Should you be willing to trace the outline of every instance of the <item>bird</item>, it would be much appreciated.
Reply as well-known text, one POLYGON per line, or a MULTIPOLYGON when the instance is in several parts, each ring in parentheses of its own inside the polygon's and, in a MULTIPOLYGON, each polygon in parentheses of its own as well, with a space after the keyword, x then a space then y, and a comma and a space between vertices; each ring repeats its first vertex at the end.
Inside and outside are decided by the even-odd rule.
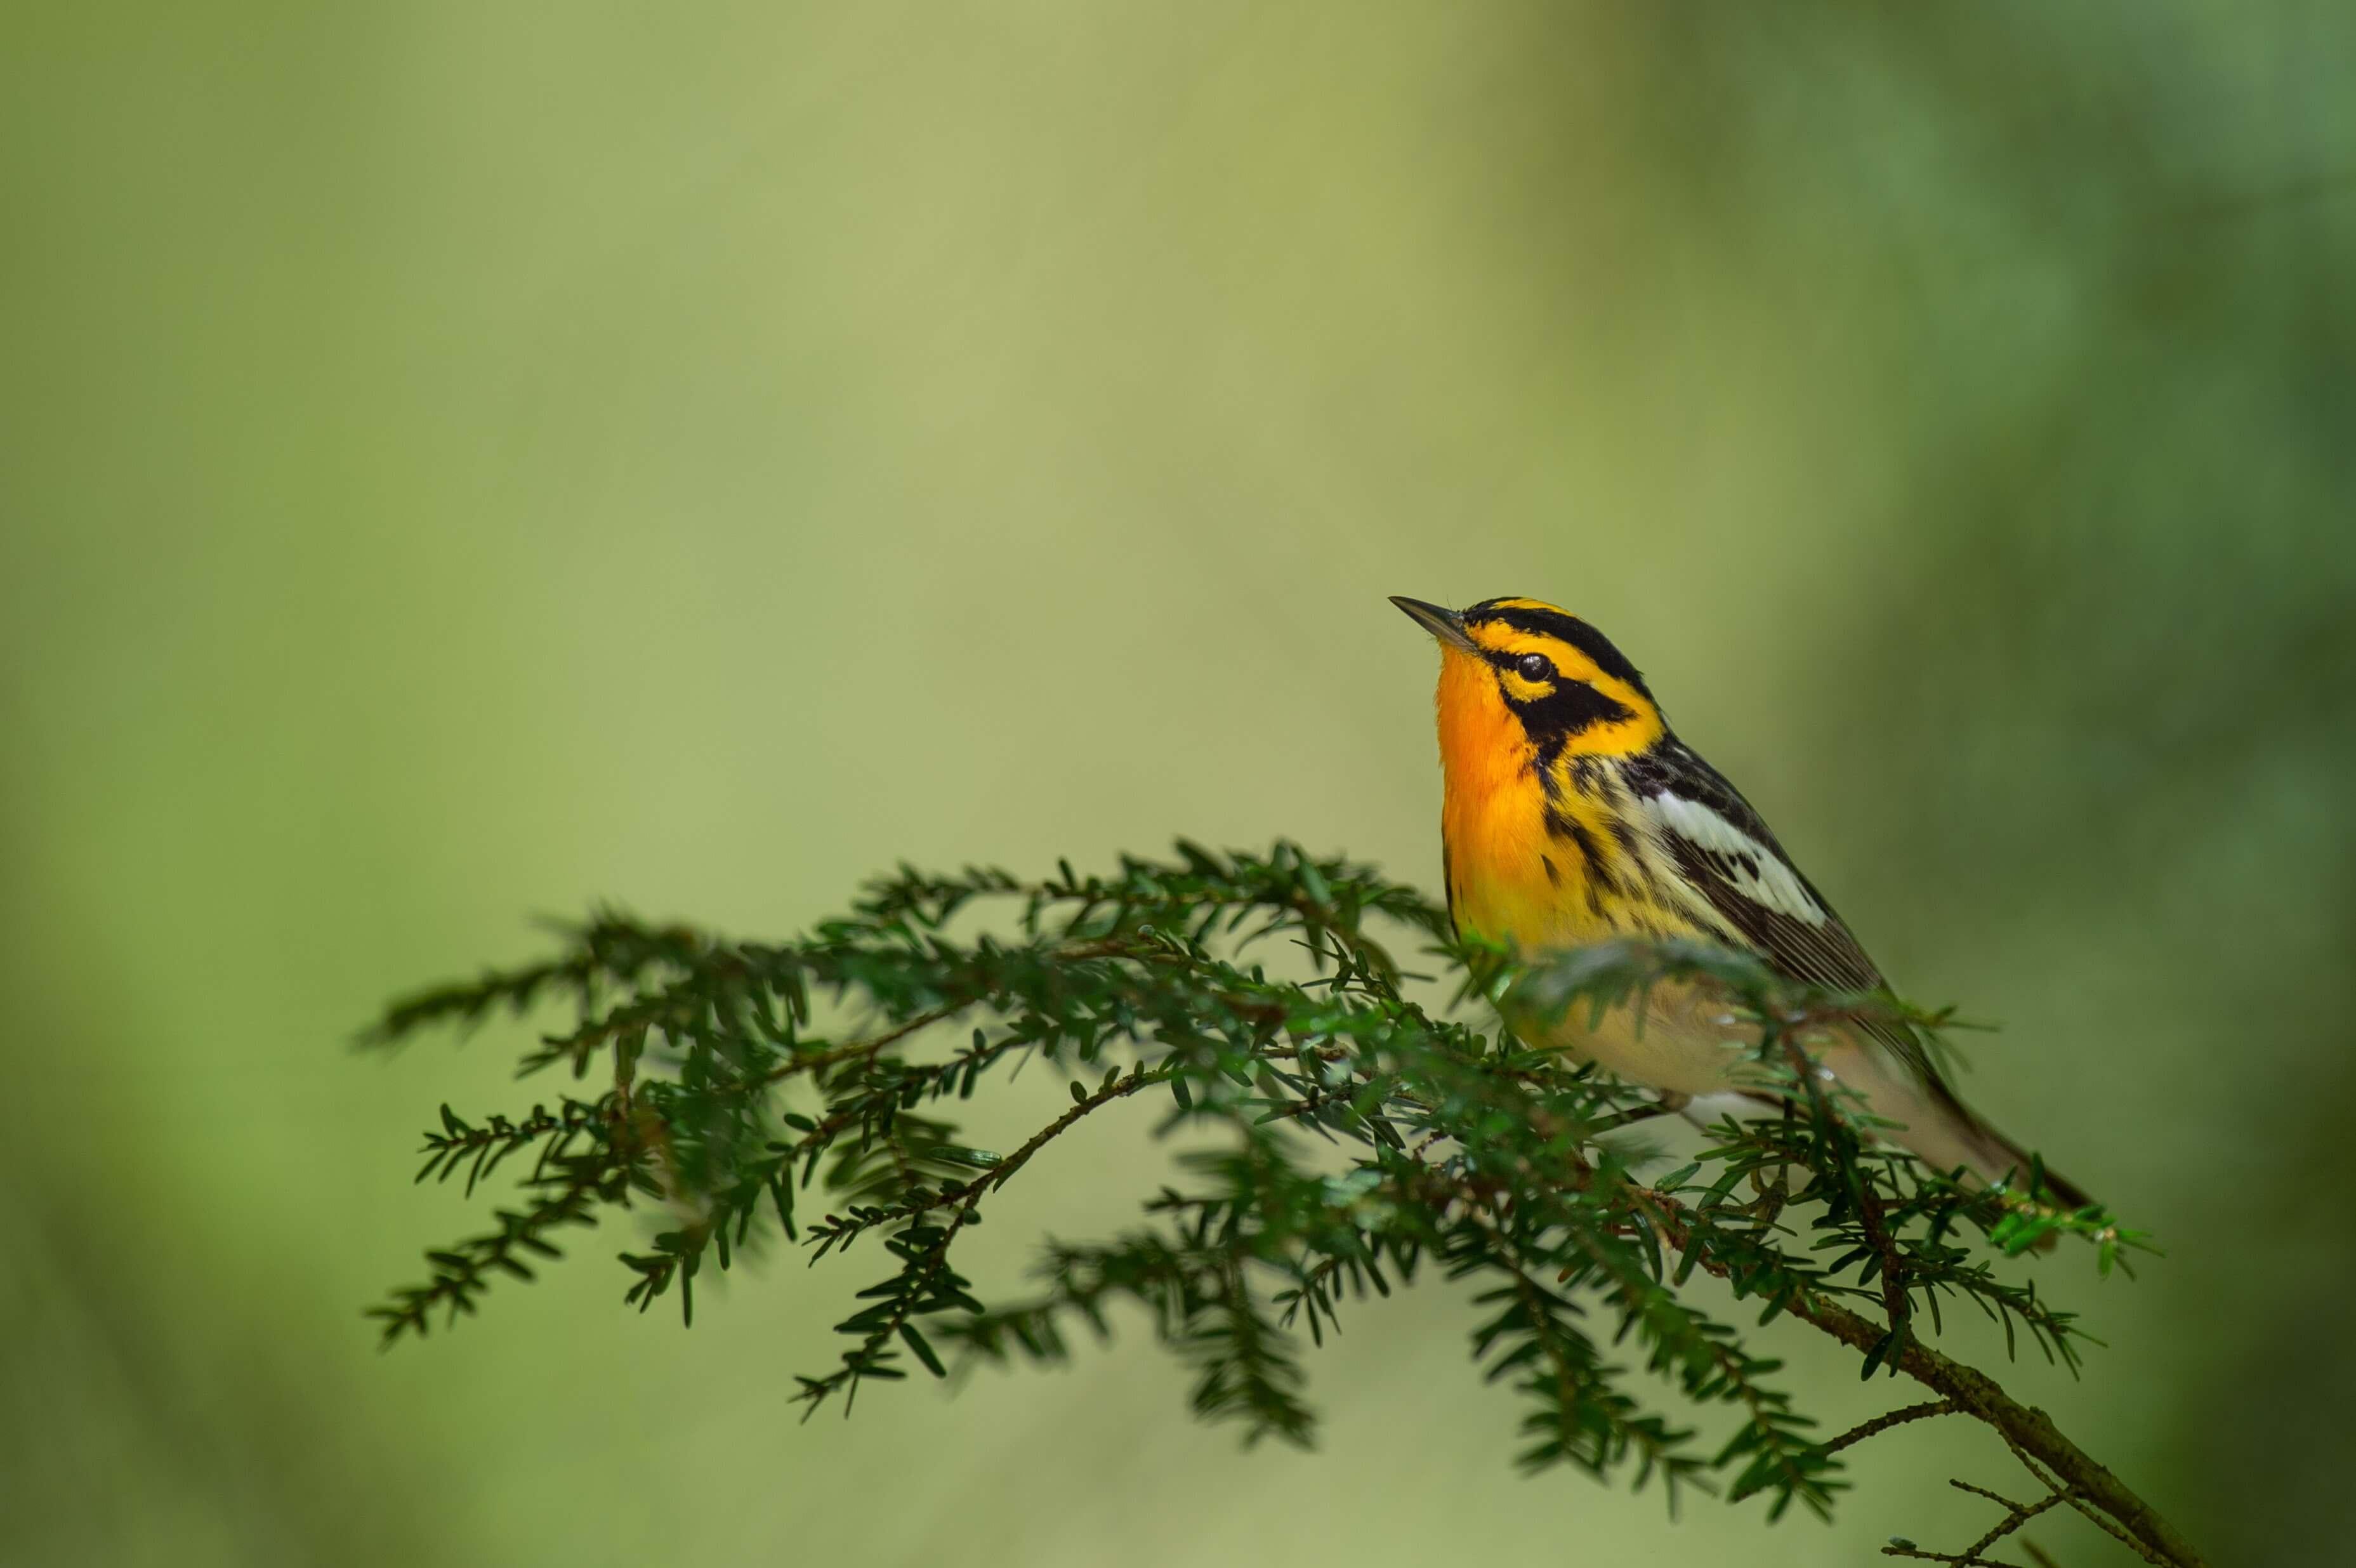
MULTIPOLYGON (((1442 655, 1435 703, 1443 785, 1441 850, 1448 913, 1459 938, 1484 938, 1526 952, 1547 952, 1625 938, 1698 940, 1752 952, 1783 977, 1837 992, 1891 994, 1884 973, 1740 790, 1676 735, 1637 667, 1589 621, 1533 597, 1490 598, 1460 611, 1396 596, 1391 601, 1434 637, 1442 655)), ((2052 1201, 2083 1209, 2090 1200, 1962 1102, 1912 1029, 1891 1019, 1861 1016, 1810 1038, 1813 1065, 1858 1096, 1875 1128, 1937 1169, 2024 1191, 2038 1178, 2052 1201)), ((1700 982, 1667 987, 1596 1016, 1581 1009, 1534 1025, 1543 1041, 1659 1091, 1679 1109, 1780 1101, 1760 1079, 1753 1038, 1743 1041, 1723 993, 1700 982)))

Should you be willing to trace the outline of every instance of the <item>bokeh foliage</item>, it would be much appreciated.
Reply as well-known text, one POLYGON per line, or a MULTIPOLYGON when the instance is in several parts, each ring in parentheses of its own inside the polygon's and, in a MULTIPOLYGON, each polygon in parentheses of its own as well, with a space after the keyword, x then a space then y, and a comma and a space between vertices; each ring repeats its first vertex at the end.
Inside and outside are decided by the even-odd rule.
MULTIPOLYGON (((744 930, 794 930, 878 864, 1093 857, 1173 835, 1345 846, 1401 874, 1434 868, 1427 659, 1380 598, 1537 592, 1592 615, 1643 662, 1687 735, 1741 781, 1908 990, 2000 1018, 1967 1091, 2168 1240, 2169 1264, 2098 1305, 2115 1351, 2038 1394, 2227 1561, 2305 1563, 2349 1533, 2351 1361, 2329 1340, 2356 1274, 2340 1187, 2350 1112, 2351 531, 2352 23, 2343 6, 2274 1, 1860 13, 1847 7, 1269 6, 80 7, 29 14, 0 59, 0 177, 13 218, 0 290, 0 967, 11 995, 5 1514, 27 1559, 244 1563, 762 1553, 790 1527, 808 1550, 1096 1563, 1108 1541, 1173 1562, 1556 1548, 1719 1562, 1732 1535, 1504 1480, 1448 1315, 1387 1309, 1335 1351, 1384 1372, 1312 1460, 1235 1456, 1183 1428, 1150 1359, 943 1408, 912 1398, 800 1446, 744 1365, 826 1311, 781 1272, 688 1337, 606 1316, 604 1283, 565 1283, 415 1362, 378 1359, 347 1311, 450 1217, 352 1152, 404 1136, 451 1064, 359 1070, 334 1045, 391 988, 532 940, 514 915, 618 898, 744 930), (863 1533, 819 1505, 925 1454, 976 1455, 863 1533), (1370 1436, 1406 1408, 1433 1437, 1409 1465, 1370 1436), (1026 1495, 1007 1451, 1054 1455, 1066 1494, 1026 1495), (1178 1530, 1201 1487, 1223 1497, 1219 1524, 1178 1530)), ((1844 1529, 1918 1527, 1957 1457, 1931 1434, 1893 1454, 1844 1529)), ((1787 1523, 1754 1561, 1821 1562, 1824 1537, 1787 1523)), ((1014 1236, 1104 1220, 1080 1196, 998 1233, 1014 1236)))

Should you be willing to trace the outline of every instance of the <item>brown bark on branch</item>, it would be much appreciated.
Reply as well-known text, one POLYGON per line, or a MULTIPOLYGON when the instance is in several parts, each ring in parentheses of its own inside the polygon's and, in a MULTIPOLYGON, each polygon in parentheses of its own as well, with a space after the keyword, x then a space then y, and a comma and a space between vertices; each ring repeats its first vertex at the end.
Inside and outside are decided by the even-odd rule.
MULTIPOLYGON (((2175 1528, 2104 1466, 2069 1439, 2041 1409, 2019 1404, 1990 1377, 1907 1336, 1893 1362, 1898 1368, 1960 1410, 1996 1429, 2013 1448, 2046 1465, 2068 1489, 2110 1516, 2154 1562, 2174 1568, 2208 1568, 2206 1561, 2175 1528)), ((1803 1294, 1786 1310, 1863 1354, 1886 1338, 1885 1327, 1823 1296, 1803 1294)), ((1647 1191, 1644 1202, 1670 1243, 1684 1251, 1690 1234, 1680 1205, 1661 1194, 1647 1191)), ((1705 1253, 1699 1261, 1706 1270, 1723 1279, 1726 1272, 1705 1253)))
MULTIPOLYGON (((2069 1487, 2104 1510, 2172 1568, 2208 1568, 2205 1561, 2178 1530, 2105 1467, 2069 1439, 2042 1410, 2019 1404, 1987 1375, 1912 1338, 1898 1355, 1899 1369, 1998 1431, 2019 1448, 2046 1465, 2069 1487)), ((1827 1300, 1802 1297, 1789 1310, 1859 1351, 1867 1351, 1885 1336, 1874 1323, 1827 1300)))

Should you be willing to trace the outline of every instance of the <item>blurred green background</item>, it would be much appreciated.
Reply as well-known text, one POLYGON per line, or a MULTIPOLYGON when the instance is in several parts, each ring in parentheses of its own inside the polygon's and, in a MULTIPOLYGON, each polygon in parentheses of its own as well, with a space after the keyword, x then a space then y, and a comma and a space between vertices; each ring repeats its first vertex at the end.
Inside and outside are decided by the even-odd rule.
MULTIPOLYGON (((1511 1474, 1513 1406, 1467 1370, 1462 1305, 1428 1290, 1366 1315, 1319 1364, 1324 1451, 1247 1453, 1183 1417, 1183 1375, 1135 1336, 1068 1374, 874 1391, 852 1421, 795 1425, 787 1395, 862 1273, 777 1267, 734 1279, 692 1331, 624 1310, 612 1229, 451 1337, 380 1355, 359 1310, 472 1218, 454 1190, 412 1189, 411 1150, 437 1102, 519 1107, 499 1037, 369 1061, 345 1042, 390 992, 535 950, 527 918, 609 899, 753 935, 790 933, 889 863, 1101 864, 1119 850, 1293 836, 1436 881, 1430 648, 1382 599, 1536 593, 1591 615, 1644 663, 1685 734, 1740 779, 1910 993, 1999 1020, 1966 1090, 2169 1246, 2132 1284, 2065 1253, 2037 1267, 2111 1344, 2080 1381, 2031 1366, 2017 1382, 2227 1563, 2334 1560, 2355 1525, 2349 1118, 2356 1113, 2356 10, 2322 2, 1938 7, 1331 4, 530 5, 27 6, 0 58, 0 1557, 29 1563, 1463 1562, 1865 1563, 1886 1534, 1967 1537, 1988 1514, 1944 1478, 2004 1479, 2009 1461, 1972 1432, 1916 1426, 1859 1454, 1859 1490, 1832 1528, 1699 1500, 1672 1527, 1655 1497, 1511 1474)), ((1055 1166, 980 1239, 1007 1280, 1039 1231, 1109 1228, 1159 1165, 1130 1123, 1055 1166)), ((1905 1401, 1794 1338, 1793 1377, 1834 1418, 1905 1401)), ((2065 1561, 2113 1561, 2057 1529, 2065 1561)))

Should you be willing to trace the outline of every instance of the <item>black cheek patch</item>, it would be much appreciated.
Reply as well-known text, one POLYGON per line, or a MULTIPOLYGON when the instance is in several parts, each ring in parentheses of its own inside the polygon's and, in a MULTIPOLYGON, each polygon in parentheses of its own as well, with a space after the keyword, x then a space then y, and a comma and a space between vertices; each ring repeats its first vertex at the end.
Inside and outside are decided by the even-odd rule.
POLYGON ((1542 747, 1551 739, 1558 743, 1601 724, 1626 722, 1635 716, 1633 711, 1587 683, 1565 679, 1547 695, 1527 701, 1507 700, 1533 740, 1542 747))

